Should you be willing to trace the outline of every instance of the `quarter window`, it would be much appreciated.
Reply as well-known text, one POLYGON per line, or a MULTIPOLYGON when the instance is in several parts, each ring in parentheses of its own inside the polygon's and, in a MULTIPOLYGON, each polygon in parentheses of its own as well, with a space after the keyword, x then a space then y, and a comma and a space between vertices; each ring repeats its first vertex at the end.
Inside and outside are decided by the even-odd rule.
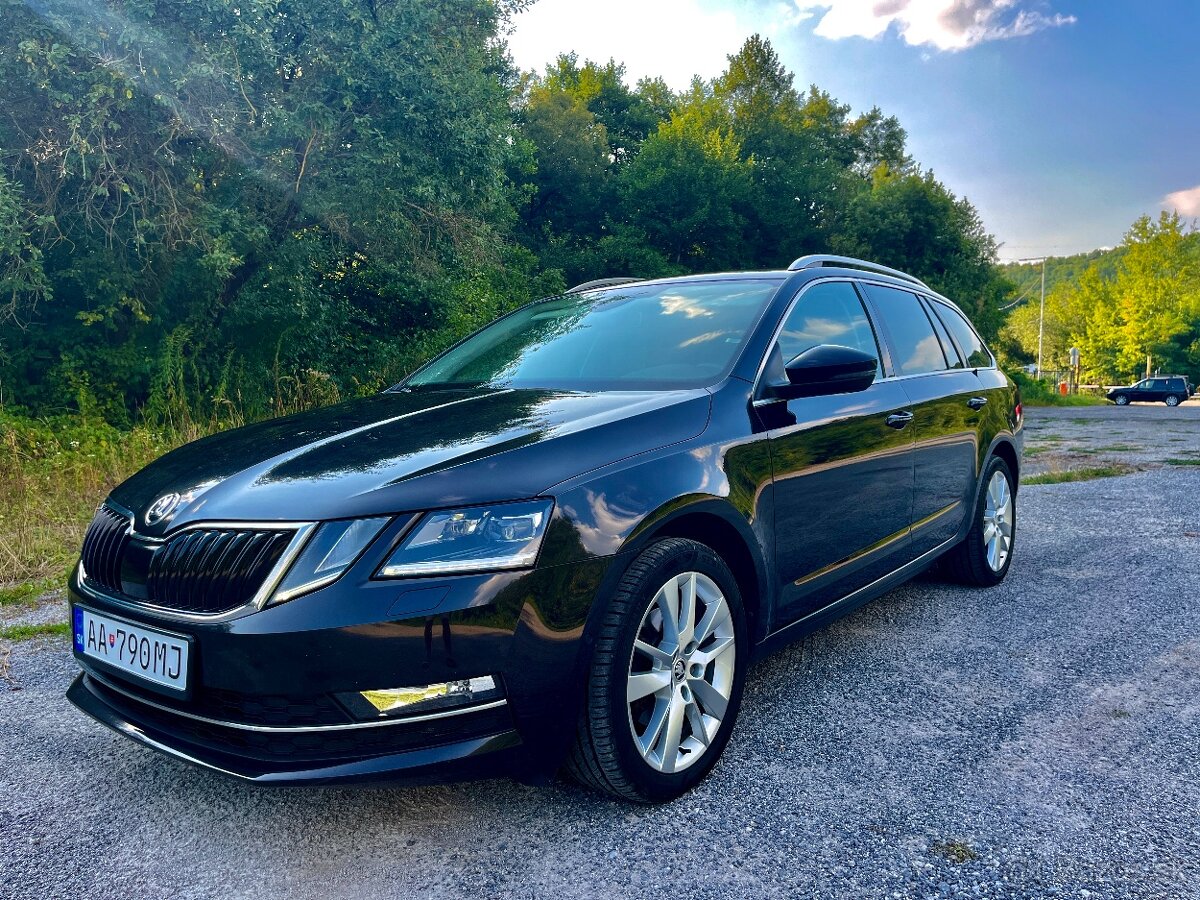
POLYGON ((780 353, 785 363, 811 347, 826 344, 840 345, 863 351, 879 359, 880 354, 873 330, 862 303, 850 282, 828 282, 815 285, 803 294, 790 313, 779 336, 780 353))
MULTIPOLYGON (((935 313, 930 318, 941 344, 946 359, 951 369, 960 369, 965 368, 962 359, 957 350, 944 325, 935 313)), ((927 300, 927 313, 930 307, 927 300)))
POLYGON ((943 303, 933 302, 932 307, 953 335, 966 358, 967 366, 971 368, 990 367, 993 363, 991 356, 967 320, 955 310, 943 303))
POLYGON ((893 353, 893 362, 897 375, 912 375, 945 370, 948 366, 941 345, 925 312, 916 295, 906 291, 871 284, 870 294, 885 324, 893 353))

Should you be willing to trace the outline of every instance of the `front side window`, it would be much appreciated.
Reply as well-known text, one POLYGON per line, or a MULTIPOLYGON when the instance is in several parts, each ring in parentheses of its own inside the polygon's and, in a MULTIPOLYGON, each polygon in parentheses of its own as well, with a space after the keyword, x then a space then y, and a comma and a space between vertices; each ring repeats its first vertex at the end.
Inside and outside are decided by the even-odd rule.
POLYGON ((993 363, 991 356, 967 320, 956 310, 943 303, 932 301, 931 305, 939 317, 953 335, 966 358, 967 368, 991 367, 993 363))
POLYGON ((409 388, 468 387, 530 387, 571 390, 659 390, 710 386, 726 376, 779 284, 778 279, 742 279, 738 280, 634 285, 562 296, 527 305, 482 330, 411 376, 403 385, 409 388))
POLYGON ((787 363, 806 350, 822 344, 840 345, 863 351, 878 359, 880 355, 873 330, 862 303, 854 287, 848 282, 828 282, 815 285, 803 293, 789 314, 779 337, 779 347, 783 361, 787 363))
POLYGON ((870 285, 870 294, 888 333, 893 354, 893 363, 897 375, 913 375, 946 370, 948 365, 940 343, 931 323, 915 294, 894 288, 870 285))

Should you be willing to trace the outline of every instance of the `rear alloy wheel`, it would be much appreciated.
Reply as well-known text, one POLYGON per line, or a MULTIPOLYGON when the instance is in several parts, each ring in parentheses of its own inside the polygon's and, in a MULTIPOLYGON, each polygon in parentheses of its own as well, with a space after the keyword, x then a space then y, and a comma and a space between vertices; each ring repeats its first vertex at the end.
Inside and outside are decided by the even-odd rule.
POLYGON ((1126 395, 1120 394, 1122 395, 1117 395, 1114 399, 1115 405, 1121 406, 1128 405, 1129 399, 1126 395))
POLYGON ((1168 395, 1165 399, 1165 404, 1169 407, 1174 407, 1178 406, 1180 402, 1180 398, 1175 395, 1168 395))
POLYGON ((978 586, 993 586, 1003 580, 1011 563, 1016 527, 1016 510, 1013 477, 1006 462, 998 457, 992 457, 985 471, 984 486, 977 501, 972 526, 966 538, 945 555, 945 566, 957 581, 978 586))
POLYGON ((741 595, 727 566, 710 548, 690 540, 671 538, 653 544, 632 563, 610 602, 601 625, 588 684, 587 701, 567 769, 584 785, 642 803, 664 802, 678 797, 702 779, 716 762, 727 741, 739 708, 748 649, 741 595))

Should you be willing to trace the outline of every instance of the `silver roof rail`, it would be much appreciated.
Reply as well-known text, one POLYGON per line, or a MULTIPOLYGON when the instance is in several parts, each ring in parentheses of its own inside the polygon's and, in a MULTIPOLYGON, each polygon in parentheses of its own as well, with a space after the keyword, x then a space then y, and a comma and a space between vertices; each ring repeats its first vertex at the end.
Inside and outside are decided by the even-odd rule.
POLYGON ((859 269, 889 275, 917 285, 927 290, 932 291, 923 281, 905 272, 889 267, 856 258, 823 254, 805 255, 797 259, 788 267, 788 271, 798 271, 809 268, 827 266, 834 266, 859 269))
POLYGON ((580 293, 585 291, 617 286, 642 281, 643 279, 628 277, 609 277, 586 282, 570 288, 565 293, 569 294, 580 293))

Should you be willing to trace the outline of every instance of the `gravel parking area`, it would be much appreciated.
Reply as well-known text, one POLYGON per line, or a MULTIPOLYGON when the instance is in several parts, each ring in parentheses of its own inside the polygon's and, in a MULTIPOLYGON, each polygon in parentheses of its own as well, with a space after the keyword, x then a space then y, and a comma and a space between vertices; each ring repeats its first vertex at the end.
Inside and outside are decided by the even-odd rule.
MULTIPOLYGON (((769 660, 752 672, 737 733, 709 781, 670 807, 635 808, 600 798, 566 783, 538 790, 500 781, 417 789, 261 790, 172 762, 108 733, 68 706, 62 696, 75 670, 60 640, 10 644, 8 683, 0 682, 0 897, 22 898, 499 896, 504 897, 662 896, 1200 898, 1200 510, 1200 468, 1146 462, 1147 470, 1125 476, 1024 488, 1020 494, 1017 554, 1005 585, 980 592, 921 578, 769 660)), ((1164 414, 1159 408, 1030 410, 1031 441, 1146 422, 1145 430, 1168 440, 1172 429, 1192 429, 1187 450, 1200 452, 1200 404, 1164 414)))
POLYGON ((1132 470, 1168 466, 1200 465, 1200 400, 1199 396, 1173 409, 1161 404, 1136 404, 1121 408, 1111 406, 1029 408, 1026 413, 1025 475, 1037 475, 1103 467, 1132 470))

